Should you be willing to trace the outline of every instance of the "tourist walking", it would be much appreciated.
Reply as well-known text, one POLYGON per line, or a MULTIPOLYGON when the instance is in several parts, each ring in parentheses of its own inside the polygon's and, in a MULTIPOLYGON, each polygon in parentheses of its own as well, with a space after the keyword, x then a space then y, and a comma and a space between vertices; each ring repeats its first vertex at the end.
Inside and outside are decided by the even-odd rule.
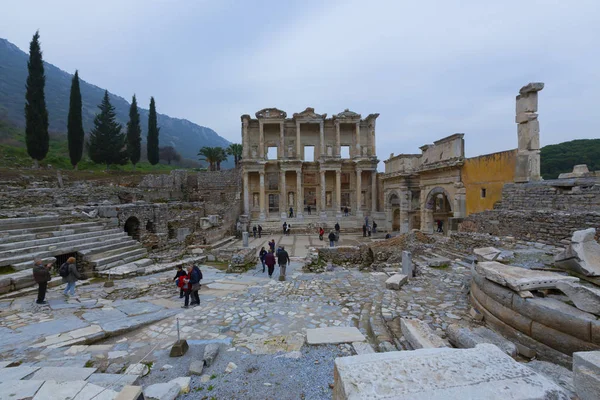
POLYGON ((363 224, 362 229, 363 233, 363 237, 366 237, 367 235, 367 228, 366 224, 363 224))
POLYGON ((268 242, 269 247, 271 252, 274 252, 275 250, 275 241, 273 238, 272 240, 268 242))
POLYGON ((264 274, 265 270, 265 255, 267 254, 267 250, 266 252, 265 247, 262 247, 259 253, 259 257, 262 264, 262 271, 264 274))
POLYGON ((291 229, 291 224, 288 224, 286 230, 286 234, 289 236, 291 229))
POLYGON ((289 218, 293 218, 294 213, 293 212, 293 207, 290 207, 289 210, 289 218))
POLYGON ((307 211, 308 215, 311 215, 311 207, 309 204, 307 207, 307 211))
POLYGON ((328 237, 330 243, 330 247, 334 247, 335 246, 335 242, 336 236, 334 232, 335 231, 331 231, 328 237))
POLYGON ((195 305, 200 305, 200 300, 198 291, 200 290, 200 281, 203 278, 201 270, 196 265, 188 267, 190 289, 191 291, 191 301, 190 305, 194 306, 195 305))
POLYGON ((373 233, 377 233, 377 225, 375 221, 373 221, 373 233))
MULTIPOLYGON (((181 308, 187 308, 189 307, 189 303, 191 292, 191 284, 189 283, 190 277, 189 271, 188 273, 184 271, 185 275, 180 276, 178 279, 178 287, 179 285, 181 291, 183 291, 184 295, 184 304, 181 308)), ((188 272, 190 269, 190 267, 188 267, 188 272)))
POLYGON ((50 270, 52 266, 52 262, 44 266, 42 260, 36 259, 34 262, 33 272, 33 276, 34 280, 38 285, 38 294, 36 302, 38 304, 47 304, 45 297, 48 283, 51 279, 50 270))
POLYGON ((182 277, 186 277, 187 275, 186 271, 183 270, 183 266, 179 265, 177 270, 175 278, 173 279, 177 284, 177 285, 180 289, 180 298, 183 298, 184 296, 184 291, 181 285, 179 284, 181 276, 182 277))
POLYGON ((443 221, 441 220, 437 220, 437 232, 443 233, 443 221))
POLYGON ((320 226, 319 231, 319 240, 323 241, 323 237, 325 232, 322 226, 321 228, 320 226))
POLYGON ((371 237, 372 231, 371 226, 367 226, 367 229, 368 237, 371 237))
POLYGON ((74 297, 75 293, 75 289, 77 280, 82 279, 82 274, 78 270, 76 264, 76 259, 73 257, 69 257, 65 263, 61 265, 59 269, 59 273, 62 278, 62 282, 67 284, 63 292, 65 296, 69 295, 74 297))
POLYGON ((259 223, 258 228, 258 237, 261 238, 262 236, 262 231, 263 229, 261 225, 259 223))
POLYGON ((256 226, 253 226, 253 237, 256 238, 257 236, 257 232, 258 230, 256 226))
POLYGON ((281 280, 285 280, 286 270, 286 266, 291 262, 290 259, 289 255, 285 249, 282 245, 280 249, 278 252, 277 256, 278 262, 280 269, 280 274, 279 279, 281 280))
POLYGON ((287 230, 287 222, 284 222, 283 227, 283 234, 286 234, 287 230))
POLYGON ((276 259, 272 249, 265 255, 265 264, 267 265, 269 277, 271 278, 274 271, 274 267, 276 263, 276 259))
POLYGON ((338 222, 337 221, 334 227, 335 231, 339 234, 340 230, 340 226, 338 222))
POLYGON ((344 215, 347 217, 349 214, 349 210, 347 206, 345 206, 344 209, 344 215))

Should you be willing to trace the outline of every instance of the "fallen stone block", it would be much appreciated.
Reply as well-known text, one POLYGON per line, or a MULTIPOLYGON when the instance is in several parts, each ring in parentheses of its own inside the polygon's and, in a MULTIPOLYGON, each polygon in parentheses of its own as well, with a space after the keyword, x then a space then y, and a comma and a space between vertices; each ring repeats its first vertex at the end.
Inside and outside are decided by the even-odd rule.
POLYGON ((576 393, 573 381, 573 373, 566 368, 550 362, 534 360, 529 362, 525 365, 559 385, 568 393, 571 398, 574 398, 576 393))
POLYGON ((507 265, 494 261, 482 262, 475 265, 475 271, 487 279, 518 292, 535 289, 551 289, 556 288, 557 283, 567 281, 576 282, 580 279, 573 277, 565 276, 555 272, 531 270, 524 268, 507 265))
POLYGON ((192 361, 189 367, 189 374, 194 375, 202 375, 203 370, 204 366, 204 361, 200 360, 195 360, 197 361, 192 361))
POLYGON ((136 364, 132 364, 125 370, 124 374, 129 375, 145 376, 146 375, 150 372, 149 368, 146 364, 138 363, 134 363, 136 364))
POLYGON ((481 313, 477 310, 475 308, 471 307, 469 313, 473 320, 478 321, 482 321, 484 317, 482 313, 481 313))
POLYGON ((575 231, 572 236, 571 243, 564 251, 556 255, 554 259, 555 266, 561 268, 569 270, 588 276, 600 276, 600 245, 595 240, 596 229, 590 228, 585 230, 575 231))
POLYGON ((203 360, 206 366, 210 367, 217 356, 219 352, 219 344, 215 343, 210 343, 205 346, 203 360))
POLYGON ((598 315, 600 315, 600 290, 571 282, 561 282, 557 284, 557 288, 567 295, 573 302, 578 309, 598 315))
POLYGON ((515 400, 566 400, 570 398, 562 388, 543 376, 512 359, 495 346, 487 344, 481 344, 472 349, 462 349, 440 348, 370 354, 356 356, 336 358, 334 364, 334 381, 333 400, 352 399, 438 400, 458 399, 515 400))
POLYGON ((353 342, 352 345, 357 355, 368 354, 376 353, 375 352, 373 348, 369 343, 363 342, 353 342))
POLYGON ((310 345, 343 343, 360 342, 366 340, 363 334, 355 327, 328 327, 326 328, 307 329, 307 343, 310 345))
POLYGON ((169 383, 175 383, 179 385, 180 387, 180 394, 185 394, 189 393, 190 389, 191 378, 189 377, 179 377, 171 380, 169 383))
POLYGON ((483 248, 477 248, 473 250, 473 252, 477 257, 478 261, 495 261, 498 256, 499 256, 501 252, 502 251, 498 249, 493 247, 485 247, 483 248))
POLYGON ((140 386, 125 386, 119 393, 115 399, 116 400, 143 400, 143 394, 142 387, 140 386))
POLYGON ((577 394, 580 400, 597 400, 600 396, 600 351, 591 351, 589 352, 577 352, 573 353, 573 379, 577 394))
POLYGON ((430 348, 436 348, 447 347, 446 343, 438 336, 434 332, 425 322, 415 319, 407 319, 401 318, 401 329, 402 333, 413 349, 430 348))
POLYGON ((437 268, 450 266, 451 264, 451 260, 447 258, 443 257, 434 257, 436 258, 431 258, 427 260, 428 266, 431 267, 437 268))
POLYGON ((147 387, 143 390, 144 396, 146 400, 175 400, 179 393, 181 389, 180 384, 170 381, 172 382, 160 383, 151 385, 147 387))
POLYGON ((386 284, 386 288, 392 290, 400 290, 401 286, 403 286, 408 281, 408 277, 406 275, 397 273, 388 278, 385 283, 386 284))
POLYGON ((230 373, 234 370, 237 369, 237 365, 235 363, 231 362, 230 361, 226 367, 225 372, 226 373, 230 373))
POLYGON ((495 345, 514 359, 517 355, 517 348, 513 343, 492 331, 484 327, 480 327, 473 330, 467 328, 463 328, 455 324, 451 324, 446 331, 450 343, 456 347, 463 348, 473 348, 480 344, 486 343, 495 345))

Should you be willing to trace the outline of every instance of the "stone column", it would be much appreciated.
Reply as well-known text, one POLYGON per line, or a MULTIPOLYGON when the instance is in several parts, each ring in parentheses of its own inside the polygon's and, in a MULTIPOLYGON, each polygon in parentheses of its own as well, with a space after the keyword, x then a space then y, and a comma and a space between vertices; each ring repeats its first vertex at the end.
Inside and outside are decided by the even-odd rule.
POLYGON ((428 233, 433 233, 434 228, 433 225, 433 210, 434 204, 427 204, 427 196, 428 192, 427 192, 426 188, 421 188, 420 198, 421 208, 421 231, 428 233))
POLYGON ((320 153, 322 159, 325 155, 325 150, 324 131, 324 121, 321 121, 320 124, 320 153))
POLYGON ((371 145, 371 156, 376 156, 376 145, 375 126, 375 120, 372 120, 370 127, 370 131, 371 145))
POLYGON ((537 181, 541 180, 540 167, 540 131, 537 110, 538 112, 538 92, 544 88, 544 83, 531 83, 521 88, 519 94, 516 98, 516 116, 515 120, 518 125, 518 149, 515 176, 515 182, 522 182, 537 181))
POLYGON ((249 198, 250 192, 249 194, 250 189, 249 184, 249 173, 246 171, 244 171, 243 176, 243 184, 244 206, 244 214, 246 215, 250 215, 250 207, 249 198))
POLYGON ((293 203, 288 206, 287 197, 285 176, 286 172, 282 170, 280 172, 280 202, 279 200, 281 218, 284 219, 286 218, 287 214, 288 207, 291 206, 293 207, 293 203))
POLYGON ((371 210, 372 216, 376 211, 377 213, 377 171, 372 171, 371 178, 371 210))
POLYGON ((242 159, 248 159, 250 154, 249 143, 248 130, 248 126, 249 122, 247 119, 243 119, 242 122, 242 142, 243 150, 242 159))
POLYGON ((280 138, 278 150, 279 150, 278 158, 281 159, 285 158, 285 150, 284 131, 284 122, 280 122, 280 138))
POLYGON ((264 134, 263 127, 264 126, 263 121, 259 119, 259 157, 262 161, 265 157, 264 134))
POLYGON ((360 157, 362 155, 361 153, 360 134, 360 122, 357 122, 356 125, 356 148, 355 146, 356 157, 360 157))
POLYGON ((321 170, 320 171, 320 189, 321 193, 320 200, 320 211, 325 211, 326 205, 325 201, 326 193, 326 189, 325 172, 327 171, 321 170))
MULTIPOLYGON (((362 189, 361 191, 362 185, 362 169, 357 169, 356 172, 356 216, 362 218, 363 214, 361 210, 361 197, 362 189)), ((361 220, 357 221, 360 225, 361 227, 363 224, 361 220)))
POLYGON ((259 172, 260 176, 260 193, 259 197, 260 207, 260 217, 259 215, 260 220, 265 220, 266 216, 265 207, 265 175, 264 171, 260 171, 262 172, 259 172))
POLYGON ((336 182, 335 195, 336 215, 339 219, 342 215, 341 208, 341 173, 340 169, 335 171, 336 175, 336 182))
POLYGON ((408 233, 409 229, 408 213, 410 208, 410 198, 409 191, 407 186, 401 186, 399 196, 400 194, 400 233, 408 233))
POLYGON ((296 151, 297 155, 297 159, 302 159, 301 155, 302 155, 301 141, 300 138, 301 137, 300 132, 300 122, 298 121, 296 121, 296 147, 297 147, 296 151))
POLYGON ((336 137, 336 147, 335 154, 338 158, 341 157, 341 139, 340 128, 340 124, 338 120, 335 121, 336 137))
POLYGON ((296 170, 296 204, 297 202, 296 209, 296 215, 297 219, 302 219, 303 217, 303 201, 302 178, 302 174, 301 170, 296 170))

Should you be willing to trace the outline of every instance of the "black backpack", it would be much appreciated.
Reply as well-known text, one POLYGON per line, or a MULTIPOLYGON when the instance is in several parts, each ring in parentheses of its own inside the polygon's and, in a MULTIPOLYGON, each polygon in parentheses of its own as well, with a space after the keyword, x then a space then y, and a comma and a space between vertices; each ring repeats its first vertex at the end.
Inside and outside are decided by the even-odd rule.
POLYGON ((59 275, 62 277, 68 277, 69 273, 69 264, 67 264, 66 262, 62 264, 59 269, 59 275))

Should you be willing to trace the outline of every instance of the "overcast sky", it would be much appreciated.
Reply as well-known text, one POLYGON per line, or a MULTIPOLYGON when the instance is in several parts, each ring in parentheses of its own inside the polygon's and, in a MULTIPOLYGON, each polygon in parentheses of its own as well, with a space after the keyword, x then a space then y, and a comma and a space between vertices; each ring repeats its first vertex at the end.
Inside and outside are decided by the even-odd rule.
POLYGON ((392 154, 420 152, 417 147, 457 132, 465 133, 467 157, 517 148, 517 128, 514 122, 515 97, 520 87, 532 81, 546 82, 539 101, 542 146, 577 138, 599 138, 600 82, 600 1, 596 0, 461 0, 278 1, 224 0, 112 0, 95 1, 39 0, 34 1, 0 0, 0 35, 26 51, 32 35, 39 28, 45 60, 71 73, 79 68, 80 78, 128 99, 135 92, 143 106, 152 94, 156 98, 158 111, 209 127, 232 142, 241 142, 240 115, 275 106, 291 115, 311 105, 317 112, 331 115, 347 108, 362 114, 381 113, 377 123, 377 149, 380 160, 392 154))

